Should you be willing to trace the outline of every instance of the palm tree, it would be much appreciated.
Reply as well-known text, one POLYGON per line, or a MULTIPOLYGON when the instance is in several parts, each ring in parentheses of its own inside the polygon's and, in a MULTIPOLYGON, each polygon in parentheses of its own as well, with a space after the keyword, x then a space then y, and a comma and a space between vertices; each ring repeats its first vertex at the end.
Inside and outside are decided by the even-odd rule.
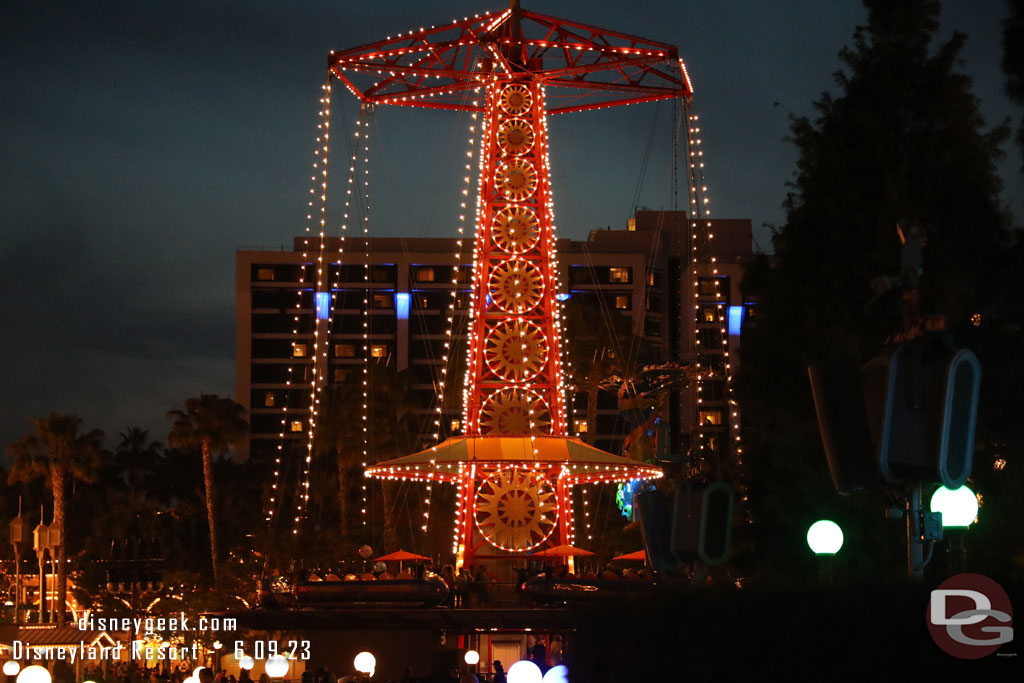
POLYGON ((215 585, 218 578, 217 543, 215 516, 215 492, 213 470, 213 458, 215 453, 220 454, 244 440, 248 425, 241 416, 245 408, 230 398, 222 398, 214 394, 200 393, 200 397, 186 398, 184 409, 168 411, 168 418, 174 421, 167 439, 169 447, 183 449, 201 448, 202 456, 204 485, 209 531, 213 577, 215 585))
POLYGON ((54 509, 52 526, 60 530, 60 542, 57 548, 57 624, 64 627, 66 617, 67 580, 65 519, 67 498, 66 491, 69 478, 91 483, 95 480, 101 454, 101 446, 104 434, 96 428, 85 434, 79 434, 83 419, 74 415, 63 415, 55 412, 48 418, 33 418, 35 433, 25 435, 18 441, 7 447, 7 452, 15 458, 9 477, 9 482, 28 482, 41 477, 45 478, 52 491, 54 509))
POLYGON ((349 505, 353 470, 359 463, 363 453, 362 394, 361 387, 351 382, 331 385, 321 400, 313 444, 314 454, 318 457, 334 456, 337 468, 337 492, 340 532, 344 536, 348 529, 349 505))
POLYGON ((125 482, 129 488, 130 496, 133 500, 137 493, 154 475, 163 457, 160 441, 150 441, 148 431, 137 427, 130 427, 125 431, 119 433, 121 440, 116 449, 114 460, 119 476, 123 477, 125 482))

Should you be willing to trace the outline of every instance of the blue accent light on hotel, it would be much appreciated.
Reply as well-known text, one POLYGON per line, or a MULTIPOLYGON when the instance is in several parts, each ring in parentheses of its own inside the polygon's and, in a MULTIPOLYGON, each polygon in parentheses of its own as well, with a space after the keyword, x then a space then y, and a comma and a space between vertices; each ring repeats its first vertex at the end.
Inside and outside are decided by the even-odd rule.
POLYGON ((395 301, 396 315, 398 319, 403 320, 408 319, 410 310, 411 296, 409 293, 395 293, 395 301))
POLYGON ((570 293, 560 293, 556 295, 556 299, 559 301, 565 301, 571 298, 572 294, 570 293))
POLYGON ((325 320, 330 317, 330 292, 316 292, 315 294, 316 314, 318 319, 325 320))
POLYGON ((740 335, 744 312, 743 306, 728 306, 728 329, 729 335, 740 335))

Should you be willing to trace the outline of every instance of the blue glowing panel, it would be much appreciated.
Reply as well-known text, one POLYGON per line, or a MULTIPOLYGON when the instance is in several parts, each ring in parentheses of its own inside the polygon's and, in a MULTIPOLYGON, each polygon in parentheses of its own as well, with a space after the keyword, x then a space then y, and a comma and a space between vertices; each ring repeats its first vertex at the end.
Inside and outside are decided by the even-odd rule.
POLYGON ((330 317, 330 292, 315 292, 316 314, 318 319, 325 320, 330 317))
POLYGON ((397 318, 401 320, 406 320, 409 316, 411 297, 410 293, 395 293, 395 305, 397 318))
POLYGON ((744 310, 743 306, 728 306, 728 330, 730 335, 740 335, 742 325, 744 310))
POLYGON ((560 293, 556 295, 556 299, 559 301, 563 301, 567 300, 571 298, 571 293, 560 293))

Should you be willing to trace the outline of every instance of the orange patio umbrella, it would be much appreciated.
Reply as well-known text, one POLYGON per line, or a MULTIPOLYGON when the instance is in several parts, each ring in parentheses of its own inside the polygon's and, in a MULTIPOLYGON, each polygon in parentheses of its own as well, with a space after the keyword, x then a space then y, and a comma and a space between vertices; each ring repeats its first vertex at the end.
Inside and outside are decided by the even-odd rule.
POLYGON ((560 544, 532 554, 532 557, 559 557, 582 556, 591 556, 595 553, 567 544, 560 544))
POLYGON ((395 561, 399 562, 399 572, 402 568, 402 562, 407 561, 428 561, 433 558, 416 554, 403 550, 399 550, 373 559, 375 561, 382 561, 386 562, 391 561, 395 561))
POLYGON ((646 550, 640 550, 612 558, 614 562, 614 560, 622 560, 645 561, 647 560, 646 550))

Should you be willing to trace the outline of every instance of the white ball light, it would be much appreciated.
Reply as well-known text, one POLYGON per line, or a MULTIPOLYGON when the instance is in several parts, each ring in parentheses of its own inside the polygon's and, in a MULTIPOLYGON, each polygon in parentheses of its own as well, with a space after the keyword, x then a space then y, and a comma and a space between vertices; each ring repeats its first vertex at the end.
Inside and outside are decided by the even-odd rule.
POLYGON ((289 662, 284 656, 277 654, 268 658, 264 665, 266 674, 271 678, 283 678, 287 675, 289 668, 289 662))
POLYGON ((841 528, 834 522, 830 520, 818 520, 807 530, 807 544, 816 555, 835 555, 843 545, 843 534, 841 528))
POLYGON ((522 660, 513 664, 507 671, 507 679, 508 683, 542 683, 542 673, 538 666, 534 663, 528 660, 522 660))
POLYGON ((248 655, 244 655, 239 661, 239 665, 240 669, 250 670, 254 668, 255 663, 253 658, 248 655))
POLYGON ((197 681, 200 680, 200 673, 204 667, 205 666, 198 666, 193 670, 192 675, 191 677, 197 681))
POLYGON ((51 675, 47 669, 38 665, 31 665, 21 670, 16 679, 17 683, 51 683, 51 675))
POLYGON ((19 662, 14 660, 10 660, 5 662, 2 669, 4 674, 9 676, 13 676, 18 674, 21 667, 19 662))
POLYGON ((469 665, 475 665, 479 663, 480 659, 480 655, 477 651, 473 650, 467 650, 464 656, 464 661, 469 665))
POLYGON ((354 668, 359 672, 368 674, 372 676, 376 666, 376 660, 373 654, 365 651, 357 654, 354 660, 354 668))
POLYGON ((953 491, 941 485, 931 497, 930 508, 932 512, 940 512, 942 516, 942 523, 944 528, 953 527, 967 527, 973 523, 978 513, 978 502, 975 493, 965 485, 953 491))

